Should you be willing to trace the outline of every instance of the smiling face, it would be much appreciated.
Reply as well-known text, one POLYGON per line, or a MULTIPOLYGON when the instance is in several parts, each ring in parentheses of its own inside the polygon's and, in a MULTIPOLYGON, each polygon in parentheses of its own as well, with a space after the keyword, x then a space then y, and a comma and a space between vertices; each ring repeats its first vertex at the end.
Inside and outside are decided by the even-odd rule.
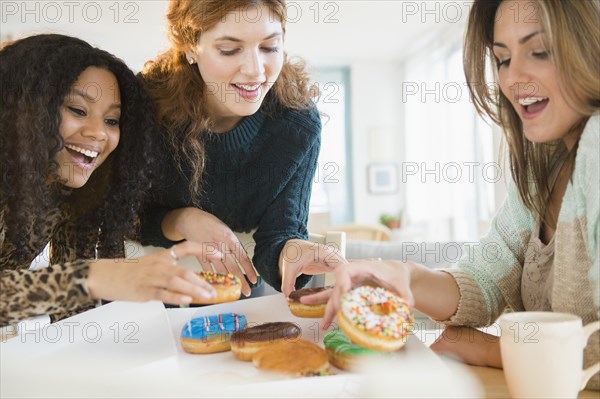
POLYGON ((267 93, 278 78, 283 65, 283 34, 281 21, 263 4, 254 8, 248 8, 228 13, 222 21, 201 34, 196 48, 185 53, 187 57, 194 59, 207 88, 208 96, 207 105, 209 112, 215 121, 215 130, 226 131, 234 127, 245 116, 251 115, 258 111, 267 93))
POLYGON ((537 12, 538 4, 529 0, 516 1, 506 0, 499 6, 494 27, 494 39, 493 52, 498 64, 498 72, 500 89, 514 107, 522 122, 525 135, 529 141, 542 143, 562 139, 568 148, 572 148, 577 139, 578 132, 571 131, 573 127, 584 117, 568 104, 559 87, 561 77, 551 58, 548 36, 544 31, 537 12))
POLYGON ((121 112, 119 87, 115 76, 107 70, 95 67, 89 67, 82 72, 63 101, 60 109, 61 121, 59 131, 64 141, 64 148, 58 152, 55 159, 59 166, 59 178, 61 183, 68 187, 79 188, 86 184, 93 171, 97 169, 117 146, 119 141, 120 135, 119 121, 121 112))

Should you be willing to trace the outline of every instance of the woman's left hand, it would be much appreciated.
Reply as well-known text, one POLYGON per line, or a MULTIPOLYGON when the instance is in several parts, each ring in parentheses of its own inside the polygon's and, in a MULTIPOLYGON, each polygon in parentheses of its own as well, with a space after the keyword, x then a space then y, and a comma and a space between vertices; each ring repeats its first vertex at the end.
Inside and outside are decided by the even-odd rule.
POLYGON ((286 298, 295 288, 295 281, 300 274, 315 275, 333 271, 338 266, 347 262, 344 257, 339 254, 339 250, 333 247, 298 239, 293 239, 287 241, 281 252, 279 261, 282 278, 282 284, 281 289, 286 298))
POLYGON ((474 328, 468 327, 464 327, 448 326, 438 339, 432 344, 430 348, 439 354, 447 355, 470 365, 502 368, 502 363, 500 353, 500 337, 488 334, 474 328))

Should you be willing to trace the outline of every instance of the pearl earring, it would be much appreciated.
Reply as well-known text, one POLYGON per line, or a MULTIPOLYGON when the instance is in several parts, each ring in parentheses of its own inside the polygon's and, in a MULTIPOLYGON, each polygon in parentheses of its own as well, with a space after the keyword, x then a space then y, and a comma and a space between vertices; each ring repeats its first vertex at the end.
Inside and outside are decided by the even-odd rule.
POLYGON ((196 63, 196 60, 193 58, 192 57, 188 58, 188 62, 191 66, 192 65, 196 63))

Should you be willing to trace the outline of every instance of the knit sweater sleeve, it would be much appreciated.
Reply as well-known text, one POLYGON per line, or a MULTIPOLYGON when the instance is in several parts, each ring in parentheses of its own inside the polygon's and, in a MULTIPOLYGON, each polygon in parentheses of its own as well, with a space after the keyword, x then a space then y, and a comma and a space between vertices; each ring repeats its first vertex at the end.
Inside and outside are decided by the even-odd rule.
POLYGON ((588 122, 579 143, 573 180, 573 184, 577 205, 577 218, 586 221, 587 229, 583 236, 587 239, 587 246, 592 264, 589 273, 589 278, 594 286, 594 300, 598 318, 600 318, 600 162, 599 158, 600 148, 600 115, 591 118, 588 122))
POLYGON ((464 256, 454 268, 444 270, 455 278, 460 291, 460 299, 457 311, 450 319, 440 322, 451 325, 483 326, 492 324, 504 309, 507 303, 515 310, 519 310, 523 308, 520 291, 522 270, 526 249, 533 223, 532 216, 520 199, 516 185, 510 184, 508 197, 493 220, 491 228, 487 235, 477 244, 468 248, 464 256))
POLYGON ((162 231, 162 221, 167 214, 175 208, 157 205, 153 206, 150 206, 142 213, 140 218, 141 222, 140 235, 141 245, 149 245, 166 248, 170 247, 177 243, 172 241, 171 241, 165 237, 162 231))
MULTIPOLYGON (((310 123, 304 123, 300 133, 305 134, 307 138, 305 147, 302 156, 298 157, 298 162, 290 165, 286 173, 286 183, 266 210, 260 221, 254 236, 256 244, 253 261, 254 265, 259 273, 269 285, 279 290, 282 282, 279 272, 279 260, 280 254, 286 242, 291 239, 301 239, 306 240, 308 236, 307 225, 313 178, 315 174, 320 147, 320 140, 321 124, 317 109, 313 108, 309 113, 310 123)), ((301 287, 307 284, 311 277, 307 275, 300 275, 296 281, 296 286, 301 287)))

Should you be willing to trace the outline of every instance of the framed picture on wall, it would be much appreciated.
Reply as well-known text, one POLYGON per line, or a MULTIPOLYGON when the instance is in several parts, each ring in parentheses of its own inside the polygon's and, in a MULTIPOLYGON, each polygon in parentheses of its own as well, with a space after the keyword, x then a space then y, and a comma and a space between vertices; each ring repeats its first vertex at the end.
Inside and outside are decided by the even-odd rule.
POLYGON ((390 163, 375 163, 369 164, 367 169, 368 183, 367 181, 368 189, 369 194, 392 194, 397 193, 399 188, 398 181, 398 167, 396 163, 390 163))

